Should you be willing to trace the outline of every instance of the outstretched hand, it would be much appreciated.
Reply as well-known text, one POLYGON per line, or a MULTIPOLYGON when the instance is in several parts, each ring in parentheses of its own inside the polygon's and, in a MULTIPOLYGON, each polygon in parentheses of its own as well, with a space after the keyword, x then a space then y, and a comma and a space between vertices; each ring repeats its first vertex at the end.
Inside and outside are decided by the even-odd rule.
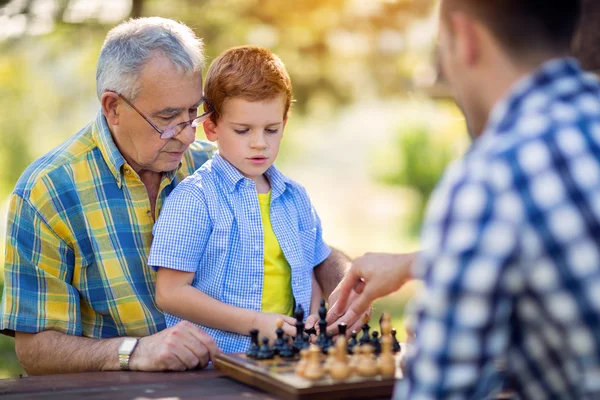
POLYGON ((368 312, 373 301, 396 291, 412 277, 411 266, 419 253, 399 254, 377 253, 368 253, 356 259, 334 292, 338 297, 328 313, 327 321, 333 332, 339 323, 345 322, 349 327, 361 322, 360 318, 364 313, 368 312))

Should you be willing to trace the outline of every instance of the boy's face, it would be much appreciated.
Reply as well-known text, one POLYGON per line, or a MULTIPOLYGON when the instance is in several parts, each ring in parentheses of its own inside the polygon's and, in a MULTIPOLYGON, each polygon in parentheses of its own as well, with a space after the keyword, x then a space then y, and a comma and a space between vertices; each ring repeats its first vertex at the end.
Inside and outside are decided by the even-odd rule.
POLYGON ((234 98, 228 99, 224 102, 221 115, 216 125, 209 119, 204 122, 205 132, 209 140, 218 142, 219 154, 235 167, 245 176, 253 180, 259 185, 265 181, 263 174, 274 162, 278 154, 286 121, 283 119, 284 109, 284 102, 283 95, 271 99, 260 101, 250 101, 240 98, 234 98))

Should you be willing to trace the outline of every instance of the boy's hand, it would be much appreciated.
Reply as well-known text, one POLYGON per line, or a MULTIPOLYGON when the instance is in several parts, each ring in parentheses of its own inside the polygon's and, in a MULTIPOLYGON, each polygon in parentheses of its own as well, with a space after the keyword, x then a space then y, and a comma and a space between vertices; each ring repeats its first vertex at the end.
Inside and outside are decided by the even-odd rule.
POLYGON ((296 336, 296 326, 295 328, 296 319, 282 314, 257 312, 252 325, 252 329, 259 329, 259 341, 261 341, 264 336, 268 336, 271 341, 277 338, 276 331, 277 328, 276 323, 277 319, 281 318, 284 322, 282 328, 285 334, 289 335, 291 337, 296 336))

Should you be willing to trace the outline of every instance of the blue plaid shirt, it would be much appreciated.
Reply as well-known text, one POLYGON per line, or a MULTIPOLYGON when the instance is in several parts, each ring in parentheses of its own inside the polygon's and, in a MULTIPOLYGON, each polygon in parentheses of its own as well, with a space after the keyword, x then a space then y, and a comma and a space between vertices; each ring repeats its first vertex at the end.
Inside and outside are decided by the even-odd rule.
MULTIPOLYGON (((169 268, 196 273, 191 285, 225 304, 257 311, 261 310, 264 268, 264 247, 261 216, 255 184, 251 179, 245 177, 217 153, 212 160, 206 163, 191 176, 180 183, 167 199, 154 229, 154 237, 148 263, 152 266, 169 268)), ((307 311, 310 304, 312 285, 312 269, 329 257, 330 250, 323 240, 320 220, 304 188, 283 175, 274 165, 264 172, 271 185, 270 217, 274 233, 291 268, 293 294, 297 304, 302 304, 307 311)), ((249 336, 202 326, 215 340, 220 349, 225 353, 246 351, 249 345, 249 336)), ((178 317, 165 312, 166 326, 172 326, 182 320, 178 317)))
POLYGON ((501 359, 519 397, 533 399, 552 398, 568 399, 597 397, 600 389, 600 85, 596 78, 583 73, 574 59, 556 59, 543 64, 538 71, 517 83, 504 100, 494 108, 485 131, 464 158, 449 168, 436 190, 428 207, 422 238, 422 262, 414 273, 425 281, 426 289, 417 302, 418 325, 416 342, 409 355, 407 384, 397 390, 400 398, 439 399, 484 398, 499 388, 501 382, 496 366, 501 359))

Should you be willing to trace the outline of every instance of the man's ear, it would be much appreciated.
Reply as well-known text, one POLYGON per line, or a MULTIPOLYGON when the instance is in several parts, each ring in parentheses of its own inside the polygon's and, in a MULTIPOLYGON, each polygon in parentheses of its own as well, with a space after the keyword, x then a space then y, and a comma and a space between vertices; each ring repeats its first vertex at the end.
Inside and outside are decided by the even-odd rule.
POLYGON ((218 138, 218 134, 216 130, 217 126, 212 120, 211 118, 208 118, 203 122, 203 126, 205 134, 208 140, 212 142, 216 142, 218 138))
POLYGON ((102 110, 105 117, 109 125, 119 125, 119 110, 118 106, 119 104, 118 99, 119 99, 117 94, 112 92, 106 92, 102 95, 101 102, 102 110))
POLYGON ((465 64, 471 66, 477 63, 479 59, 481 50, 480 47, 481 43, 480 32, 477 28, 475 20, 462 12, 453 12, 450 17, 452 26, 454 33, 454 48, 456 56, 465 64))

